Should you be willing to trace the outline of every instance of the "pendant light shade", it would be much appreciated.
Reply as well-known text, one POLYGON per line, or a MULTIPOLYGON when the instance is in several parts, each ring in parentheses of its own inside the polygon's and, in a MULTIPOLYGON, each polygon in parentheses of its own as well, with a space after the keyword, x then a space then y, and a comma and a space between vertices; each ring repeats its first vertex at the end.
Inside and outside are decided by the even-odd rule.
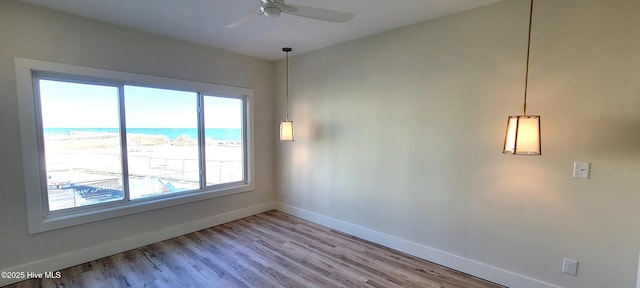
POLYGON ((507 126, 503 151, 504 154, 527 155, 541 155, 540 122, 540 116, 536 115, 524 115, 520 116, 509 116, 507 126))
POLYGON ((280 142, 295 142, 294 133, 294 125, 293 121, 290 121, 288 117, 288 101, 289 97, 288 72, 288 55, 293 49, 286 47, 281 49, 286 53, 286 90, 285 113, 285 120, 282 121, 280 125, 280 142))
POLYGON ((531 41, 531 33, 533 9, 533 0, 531 0, 530 5, 528 39, 526 65, 525 84, 523 114, 518 116, 509 116, 505 136, 503 151, 504 154, 521 155, 541 155, 541 143, 540 120, 540 115, 527 115, 526 112, 528 85, 529 64, 531 41))
POLYGON ((283 142, 291 142, 295 141, 294 136, 294 125, 293 121, 286 121, 286 120, 281 122, 280 127, 280 141, 283 142))

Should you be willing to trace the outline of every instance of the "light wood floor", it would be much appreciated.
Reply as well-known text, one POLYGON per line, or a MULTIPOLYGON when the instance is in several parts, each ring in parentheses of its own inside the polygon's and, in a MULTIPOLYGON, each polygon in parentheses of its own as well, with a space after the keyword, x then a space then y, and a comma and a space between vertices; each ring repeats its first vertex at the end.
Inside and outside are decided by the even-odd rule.
POLYGON ((274 210, 228 223, 79 265, 61 271, 62 279, 32 279, 15 284, 10 287, 242 287, 418 287, 441 288, 486 288, 503 287, 343 233, 274 210))

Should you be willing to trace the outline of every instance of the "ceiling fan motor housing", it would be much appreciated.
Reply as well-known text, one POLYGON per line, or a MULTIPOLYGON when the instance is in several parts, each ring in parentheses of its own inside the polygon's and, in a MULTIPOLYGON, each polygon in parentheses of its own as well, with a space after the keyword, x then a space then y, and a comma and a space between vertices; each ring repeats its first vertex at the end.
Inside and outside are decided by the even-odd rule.
POLYGON ((281 12, 281 11, 280 7, 276 4, 272 3, 264 3, 261 7, 262 12, 267 16, 270 17, 276 17, 280 16, 281 12))

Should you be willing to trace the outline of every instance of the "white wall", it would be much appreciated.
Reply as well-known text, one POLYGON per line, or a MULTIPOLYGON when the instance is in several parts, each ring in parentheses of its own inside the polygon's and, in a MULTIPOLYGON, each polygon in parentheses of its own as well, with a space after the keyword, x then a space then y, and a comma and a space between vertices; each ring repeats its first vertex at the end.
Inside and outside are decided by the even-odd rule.
MULTIPOLYGON (((290 210, 359 233, 445 253, 474 267, 494 269, 494 280, 517 287, 635 287, 640 233, 640 33, 640 2, 636 0, 536 0, 534 9, 528 113, 542 115, 542 157, 509 156, 501 154, 507 116, 521 114, 527 30, 528 0, 511 0, 290 58, 290 119, 296 122, 297 142, 281 145, 279 200, 290 210), (573 161, 592 161, 591 179, 581 180, 571 178, 573 161), (580 260, 577 277, 561 274, 562 257, 580 260)), ((284 80, 278 77, 279 107, 283 107, 284 80)), ((276 67, 280 76, 284 72, 282 61, 276 67)))
POLYGON ((2 0, 0 4, 0 124, 2 135, 0 142, 0 271, 13 267, 32 268, 64 268, 74 261, 86 261, 93 257, 105 256, 147 242, 154 242, 181 231, 206 227, 249 213, 269 208, 274 196, 274 156, 277 128, 269 124, 275 122, 272 74, 273 66, 271 62, 157 36, 40 8, 14 1, 2 0), (256 191, 153 211, 31 235, 27 231, 21 152, 20 131, 18 121, 14 57, 18 57, 196 81, 255 89, 255 141, 256 191))

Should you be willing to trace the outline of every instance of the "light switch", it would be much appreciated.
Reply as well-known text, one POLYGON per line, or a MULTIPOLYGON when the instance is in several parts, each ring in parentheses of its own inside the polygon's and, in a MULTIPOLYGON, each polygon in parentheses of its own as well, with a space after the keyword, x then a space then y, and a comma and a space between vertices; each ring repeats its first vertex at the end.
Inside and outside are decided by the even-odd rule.
POLYGON ((573 177, 576 178, 588 179, 590 174, 590 162, 574 162, 573 177))

